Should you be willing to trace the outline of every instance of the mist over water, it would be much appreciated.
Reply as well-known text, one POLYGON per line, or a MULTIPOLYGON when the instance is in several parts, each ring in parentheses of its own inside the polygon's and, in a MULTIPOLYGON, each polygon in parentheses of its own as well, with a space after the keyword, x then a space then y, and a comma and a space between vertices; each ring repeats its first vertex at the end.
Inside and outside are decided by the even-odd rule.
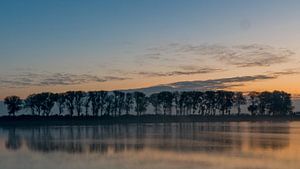
POLYGON ((260 169, 277 169, 288 168, 292 169, 297 168, 300 164, 300 159, 299 155, 300 149, 300 122, 284 122, 280 123, 264 122, 219 122, 217 123, 180 123, 146 124, 110 125, 88 126, 54 126, 32 127, 10 127, 0 128, 0 168, 11 169, 36 168, 53 169, 69 169, 73 168, 78 169, 92 168, 137 169, 150 169, 154 168, 159 169, 203 168, 207 169, 232 168, 247 169, 251 168, 260 169))

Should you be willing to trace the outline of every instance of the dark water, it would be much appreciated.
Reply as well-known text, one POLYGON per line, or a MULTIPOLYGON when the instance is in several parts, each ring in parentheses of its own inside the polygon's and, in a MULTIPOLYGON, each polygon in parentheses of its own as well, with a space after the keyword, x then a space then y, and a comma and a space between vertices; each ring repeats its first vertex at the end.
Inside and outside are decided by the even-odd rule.
POLYGON ((0 168, 3 169, 54 169, 90 169, 162 169, 180 169, 189 168, 218 169, 222 168, 245 169, 267 169, 300 168, 300 122, 285 122, 281 123, 263 122, 252 123, 246 122, 241 123, 231 122, 233 123, 185 123, 163 124, 141 124, 94 126, 63 126, 41 127, 13 128, 0 128, 0 168))

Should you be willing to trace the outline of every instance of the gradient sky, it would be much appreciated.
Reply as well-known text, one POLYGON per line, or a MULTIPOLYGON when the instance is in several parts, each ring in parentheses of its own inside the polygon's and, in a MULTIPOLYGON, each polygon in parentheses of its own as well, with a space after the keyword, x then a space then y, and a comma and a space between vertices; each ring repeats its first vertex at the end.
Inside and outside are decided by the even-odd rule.
POLYGON ((300 60, 299 56, 300 48, 300 1, 296 0, 238 0, 143 0, 25 0, 0 0, 0 98, 10 95, 18 95, 24 97, 31 93, 45 91, 60 92, 68 90, 106 90, 140 88, 160 85, 182 88, 189 87, 175 82, 190 81, 189 85, 196 89, 220 89, 246 91, 259 90, 284 90, 295 95, 300 95, 300 60))

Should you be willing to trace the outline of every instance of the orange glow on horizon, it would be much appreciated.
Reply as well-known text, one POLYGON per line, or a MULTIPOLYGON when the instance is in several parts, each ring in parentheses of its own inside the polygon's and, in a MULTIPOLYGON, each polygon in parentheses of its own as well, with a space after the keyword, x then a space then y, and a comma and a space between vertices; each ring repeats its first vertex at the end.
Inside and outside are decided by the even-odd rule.
MULTIPOLYGON (((84 91, 103 90, 109 90, 107 91, 116 90, 121 90, 141 88, 145 88, 158 85, 163 84, 173 83, 181 81, 194 81, 199 80, 199 76, 189 76, 189 79, 185 76, 181 76, 177 77, 164 77, 144 78, 140 78, 121 81, 112 81, 100 83, 90 83, 79 85, 52 86, 43 86, 37 87, 33 86, 25 88, 9 88, 4 90, 1 94, 1 99, 7 96, 12 95, 17 95, 23 98, 27 97, 29 94, 43 92, 63 92, 71 90, 80 90, 84 91)), ((252 91, 259 91, 257 92, 266 91, 281 90, 292 94, 293 95, 300 95, 300 87, 297 85, 300 84, 300 79, 295 75, 290 76, 286 76, 275 79, 261 80, 243 83, 243 85, 236 87, 230 87, 225 90, 227 90, 247 92, 252 91)), ((208 80, 214 78, 209 78, 202 76, 203 80, 208 80)))

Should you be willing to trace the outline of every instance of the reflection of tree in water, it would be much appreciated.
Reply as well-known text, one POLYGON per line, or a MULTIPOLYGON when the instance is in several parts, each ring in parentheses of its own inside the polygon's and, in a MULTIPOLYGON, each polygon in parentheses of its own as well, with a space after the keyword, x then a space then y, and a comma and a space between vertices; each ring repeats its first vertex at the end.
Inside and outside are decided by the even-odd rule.
POLYGON ((289 141, 288 137, 289 131, 289 124, 287 123, 280 123, 280 125, 270 127, 270 125, 265 123, 261 123, 263 124, 258 124, 254 127, 250 128, 250 133, 253 133, 249 136, 250 146, 250 147, 255 148, 266 149, 270 149, 274 150, 281 149, 285 147, 289 146, 289 141))
POLYGON ((164 144, 159 144, 159 149, 166 150, 173 150, 183 152, 224 152, 233 150, 233 148, 240 148, 242 144, 241 140, 239 135, 234 135, 234 136, 230 134, 232 130, 230 126, 216 126, 210 123, 177 123, 172 126, 168 126, 164 127, 164 138, 170 138, 168 139, 164 139, 164 144))
POLYGON ((105 153, 110 149, 114 151, 115 153, 120 152, 127 150, 133 150, 137 151, 143 148, 143 144, 142 140, 144 131, 141 131, 138 125, 134 132, 126 126, 115 125, 111 126, 93 126, 89 127, 77 126, 59 128, 48 127, 44 127, 31 129, 31 135, 25 138, 27 146, 30 150, 37 151, 47 152, 56 151, 62 151, 72 153, 92 152, 105 153), (135 143, 126 143, 126 140, 134 136, 135 143))
POLYGON ((20 136, 16 134, 15 128, 10 128, 8 132, 8 138, 5 144, 6 148, 10 150, 16 150, 20 149, 22 144, 21 145, 21 140, 20 136))
MULTIPOLYGON (((214 152, 219 153, 240 150, 243 144, 242 133, 246 129, 237 124, 233 125, 226 123, 164 123, 160 124, 136 124, 122 125, 82 126, 50 127, 40 127, 20 130, 19 134, 21 134, 25 141, 28 148, 33 151, 50 152, 55 151, 59 151, 71 153, 82 153, 84 152, 103 153, 111 152, 118 153, 126 151, 140 151, 146 148, 163 150, 164 151, 189 152, 214 152)), ((268 142, 250 137, 251 145, 257 145, 264 146, 278 147, 278 148, 286 146, 288 143, 288 138, 282 138, 283 140, 272 140, 268 142)), ((9 138, 17 137, 15 133, 9 132, 9 138)), ((257 128, 259 131, 264 130, 261 127, 257 128)), ((20 137, 18 137, 19 143, 20 144, 20 137)))
POLYGON ((78 134, 82 131, 78 130, 75 132, 73 127, 63 129, 57 128, 59 129, 48 127, 44 127, 40 128, 32 129, 32 133, 30 138, 26 138, 27 147, 32 150, 35 151, 49 152, 54 151, 63 151, 71 153, 79 153, 83 152, 83 144, 79 142, 76 142, 76 139, 80 137, 78 134))
POLYGON ((103 154, 107 152, 108 150, 108 144, 100 143, 93 143, 89 145, 89 150, 90 152, 94 152, 103 153, 103 154))

